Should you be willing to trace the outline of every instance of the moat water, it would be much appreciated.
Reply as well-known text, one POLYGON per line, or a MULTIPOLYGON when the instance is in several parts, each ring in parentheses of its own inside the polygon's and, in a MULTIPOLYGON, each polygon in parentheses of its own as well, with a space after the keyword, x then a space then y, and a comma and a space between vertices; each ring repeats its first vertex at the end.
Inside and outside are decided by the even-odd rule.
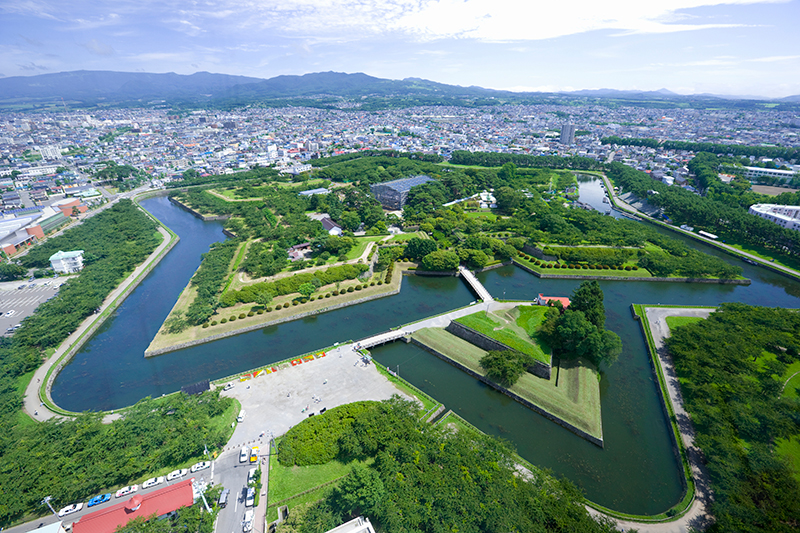
MULTIPOLYGON (((663 413, 641 332, 630 312, 630 303, 709 305, 736 301, 754 305, 800 308, 800 283, 758 267, 750 266, 704 245, 682 238, 689 245, 742 266, 751 286, 654 282, 600 282, 605 294, 606 325, 622 337, 624 351, 615 366, 601 369, 601 395, 605 449, 595 446, 511 400, 413 345, 394 343, 373 350, 377 360, 393 368, 399 365, 401 376, 440 401, 480 429, 510 441, 524 458, 576 483, 592 501, 623 512, 646 514, 662 512, 681 498, 680 466, 671 449, 668 423, 663 413)), ((219 222, 202 222, 159 197, 142 201, 143 206, 182 238, 180 242, 122 304, 114 318, 110 318, 56 378, 51 395, 59 406, 73 411, 117 409, 147 397, 170 393, 203 379, 216 379, 350 339, 359 339, 399 325, 463 306, 475 297, 458 278, 405 277, 401 294, 147 359, 142 355, 200 262, 200 256, 214 242, 224 239, 219 222)), ((491 294, 498 298, 529 300, 541 292, 547 295, 569 295, 580 283, 570 280, 543 280, 514 267, 505 267, 478 275, 491 294)), ((581 198, 586 188, 600 188, 599 181, 581 181, 581 198)))

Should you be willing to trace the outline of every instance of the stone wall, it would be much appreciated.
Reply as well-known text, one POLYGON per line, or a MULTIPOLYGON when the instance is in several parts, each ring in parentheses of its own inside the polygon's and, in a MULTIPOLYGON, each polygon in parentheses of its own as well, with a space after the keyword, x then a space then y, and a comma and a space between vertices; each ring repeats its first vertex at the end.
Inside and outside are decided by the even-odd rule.
POLYGON ((197 218, 206 221, 226 220, 230 218, 230 215, 222 215, 218 216, 210 215, 203 215, 193 209, 187 205, 181 202, 174 197, 170 196, 169 201, 185 210, 197 218))
POLYGON ((397 294, 400 292, 402 284, 402 278, 401 282, 396 289, 383 293, 368 296, 354 300, 331 305, 321 309, 295 314, 270 321, 251 325, 231 331, 225 332, 207 337, 174 345, 159 349, 145 352, 145 357, 151 357, 205 343, 240 334, 299 319, 350 306, 385 297, 397 294))
POLYGON ((492 387, 532 410, 538 413, 592 443, 602 448, 604 447, 603 439, 589 434, 527 400, 472 370, 432 348, 420 342, 412 336, 413 343, 468 374, 492 387))
POLYGON ((551 262, 556 260, 559 258, 556 256, 552 256, 544 254, 543 251, 535 247, 530 246, 526 244, 523 247, 522 252, 535 257, 540 260, 551 262))
POLYGON ((55 403, 52 399, 51 394, 52 385, 59 373, 82 347, 104 323, 109 318, 114 316, 113 310, 117 308, 149 274, 172 249, 180 240, 178 236, 173 237, 168 231, 166 236, 172 240, 162 251, 137 277, 117 298, 115 304, 104 310, 94 323, 84 332, 80 338, 58 362, 51 373, 48 381, 45 385, 45 393, 48 399, 55 405, 55 403))
POLYGON ((674 278, 652 277, 633 277, 592 275, 542 274, 518 262, 514 261, 514 265, 542 279, 563 279, 586 280, 626 281, 665 282, 688 283, 722 284, 739 285, 751 285, 751 279, 719 279, 697 278, 674 278))
MULTIPOLYGON (((518 351, 475 330, 452 320, 445 329, 445 330, 482 349, 488 351, 494 350, 499 351, 518 351)), ((536 360, 534 365, 527 370, 537 376, 549 380, 551 376, 551 366, 536 360)))

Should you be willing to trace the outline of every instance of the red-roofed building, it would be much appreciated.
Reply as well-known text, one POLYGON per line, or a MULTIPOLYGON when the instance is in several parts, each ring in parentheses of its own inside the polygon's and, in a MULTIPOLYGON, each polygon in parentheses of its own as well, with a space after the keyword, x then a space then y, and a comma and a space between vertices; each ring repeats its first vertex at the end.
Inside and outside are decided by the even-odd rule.
POLYGON ((73 524, 73 533, 113 533, 119 525, 125 526, 130 520, 139 517, 162 516, 177 510, 182 507, 192 505, 194 501, 193 497, 192 478, 147 494, 136 494, 124 502, 111 506, 84 516, 78 521, 73 524))
POLYGON ((565 297, 548 297, 544 296, 540 293, 536 301, 538 305, 546 306, 551 304, 549 303, 557 301, 561 302, 563 308, 566 309, 571 303, 569 298, 565 297))

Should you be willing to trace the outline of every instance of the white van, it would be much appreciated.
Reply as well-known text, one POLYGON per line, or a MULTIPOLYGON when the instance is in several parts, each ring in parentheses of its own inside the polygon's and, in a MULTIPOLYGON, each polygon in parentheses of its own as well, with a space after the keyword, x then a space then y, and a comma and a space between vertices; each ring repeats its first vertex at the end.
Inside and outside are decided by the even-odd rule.
POLYGON ((237 418, 237 422, 243 422, 245 415, 245 410, 241 410, 237 418))
POLYGON ((249 449, 245 446, 246 447, 242 447, 240 451, 240 455, 239 459, 240 463, 244 463, 249 461, 249 449))

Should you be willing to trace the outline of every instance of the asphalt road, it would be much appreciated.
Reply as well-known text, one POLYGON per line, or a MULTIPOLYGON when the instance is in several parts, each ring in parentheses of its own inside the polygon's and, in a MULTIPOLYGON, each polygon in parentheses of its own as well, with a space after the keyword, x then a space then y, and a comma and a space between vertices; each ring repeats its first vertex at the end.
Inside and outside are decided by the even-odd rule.
MULTIPOLYGON (((215 462, 214 484, 222 486, 230 490, 230 494, 227 507, 221 510, 218 516, 215 533, 241 533, 244 515, 251 507, 245 507, 245 488, 247 484, 248 472, 258 465, 247 462, 239 463, 239 449, 233 449, 220 455, 215 462)), ((266 443, 259 449, 266 450, 266 443)))

